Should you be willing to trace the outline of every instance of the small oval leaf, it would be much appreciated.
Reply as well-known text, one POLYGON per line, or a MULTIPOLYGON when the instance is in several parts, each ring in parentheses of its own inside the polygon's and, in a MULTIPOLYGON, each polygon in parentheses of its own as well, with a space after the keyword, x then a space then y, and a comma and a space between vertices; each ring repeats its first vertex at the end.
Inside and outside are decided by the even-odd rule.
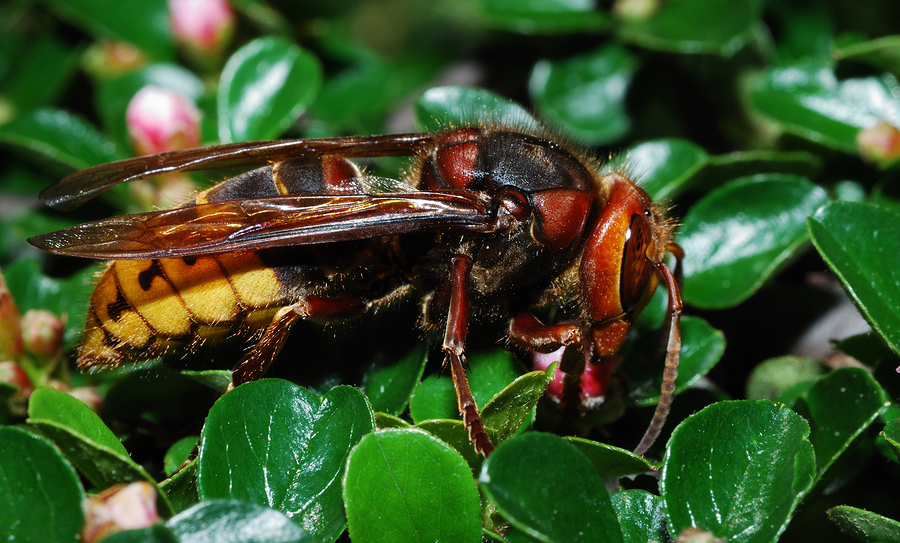
POLYGON ((449 446, 419 429, 383 430, 365 436, 351 454, 348 461, 344 487, 349 532, 354 543, 407 541, 427 543, 445 541, 477 543, 481 541, 481 507, 479 494, 467 463, 449 446))
POLYGON ((272 139, 281 135, 314 99, 321 85, 322 75, 319 61, 311 54, 282 38, 268 37, 254 40, 234 53, 223 70, 218 93, 219 137, 223 143, 243 141, 272 139))
POLYGON ((825 191, 803 178, 787 175, 770 174, 738 179, 708 194, 690 209, 680 229, 678 241, 685 250, 683 298, 689 303, 703 308, 723 308, 736 305, 751 295, 807 240, 806 218, 828 200, 825 191))

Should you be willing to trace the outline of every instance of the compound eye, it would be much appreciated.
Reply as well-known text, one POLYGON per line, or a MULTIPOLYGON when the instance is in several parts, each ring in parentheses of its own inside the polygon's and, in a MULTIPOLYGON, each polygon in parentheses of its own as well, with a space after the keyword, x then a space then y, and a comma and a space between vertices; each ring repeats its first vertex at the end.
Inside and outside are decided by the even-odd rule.
POLYGON ((654 270, 654 265, 647 257, 648 248, 653 244, 651 226, 647 219, 644 215, 634 214, 625 236, 626 240, 624 246, 620 282, 620 294, 621 306, 626 313, 630 313, 637 309, 651 280, 654 270))

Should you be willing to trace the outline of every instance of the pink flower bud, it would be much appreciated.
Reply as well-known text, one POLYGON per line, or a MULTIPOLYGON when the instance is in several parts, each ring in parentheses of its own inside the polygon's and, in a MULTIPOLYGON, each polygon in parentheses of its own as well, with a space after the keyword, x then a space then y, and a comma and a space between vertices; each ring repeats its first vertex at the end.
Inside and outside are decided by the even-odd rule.
POLYGON ((51 312, 44 310, 28 310, 22 318, 21 325, 23 342, 26 350, 37 358, 47 359, 52 357, 58 353, 62 346, 65 327, 61 319, 51 312))
MULTIPOLYGON (((583 405, 589 408, 603 402, 612 373, 622 358, 617 356, 598 364, 587 364, 579 380, 578 385, 580 390, 579 398, 583 405)), ((561 360, 566 348, 564 347, 550 353, 533 352, 533 365, 535 370, 545 371, 553 363, 561 360)), ((562 402, 565 398, 564 373, 557 368, 554 373, 554 377, 548 387, 547 394, 557 402, 562 402)))
POLYGON ((20 315, 15 301, 5 282, 2 273, 0 273, 0 357, 5 358, 16 358, 22 354, 23 350, 23 346, 20 322, 20 315))
POLYGON ((196 147, 200 140, 200 112, 192 101, 176 91, 153 86, 143 87, 131 100, 125 113, 130 136, 137 153, 142 155, 155 154, 167 151, 196 147))
POLYGON ((877 163, 890 162, 900 157, 900 129, 884 120, 879 120, 875 125, 862 130, 857 134, 856 141, 860 154, 864 160, 877 163))
POLYGON ((227 0, 168 0, 170 19, 174 35, 178 41, 185 45, 189 53, 200 58, 211 55, 216 57, 230 40, 234 30, 235 16, 227 0))
POLYGON ((116 532, 149 527, 159 519, 156 507, 156 488, 148 482, 143 481, 125 485, 117 485, 105 490, 96 496, 86 499, 84 503, 85 521, 81 536, 82 543, 94 543, 116 532))

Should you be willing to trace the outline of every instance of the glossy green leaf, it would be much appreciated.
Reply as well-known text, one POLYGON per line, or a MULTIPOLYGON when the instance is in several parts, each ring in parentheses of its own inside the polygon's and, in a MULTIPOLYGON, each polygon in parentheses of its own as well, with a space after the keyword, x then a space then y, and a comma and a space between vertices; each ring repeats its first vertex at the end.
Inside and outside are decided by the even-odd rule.
POLYGON ((344 485, 344 492, 350 536, 355 543, 407 541, 418 542, 450 541, 476 543, 481 541, 481 508, 479 494, 468 465, 450 446, 420 430, 406 429, 380 431, 364 437, 350 455, 344 485))
POLYGON ((53 8, 54 12, 66 18, 89 33, 100 39, 116 38, 133 44, 155 59, 167 59, 174 55, 174 46, 171 30, 168 7, 165 0, 132 0, 113 9, 106 0, 46 0, 53 8))
POLYGON ((175 516, 166 522, 166 527, 176 535, 181 543, 302 543, 319 541, 281 512, 251 502, 235 500, 210 500, 199 504, 175 516))
POLYGON ((36 261, 29 259, 23 259, 12 263, 2 270, 7 283, 16 300, 19 310, 23 313, 31 309, 44 309, 66 317, 65 342, 67 346, 73 345, 81 336, 84 329, 85 319, 89 305, 89 298, 99 266, 91 266, 86 268, 67 279, 56 279, 44 275, 36 261))
POLYGON ((173 513, 179 513, 195 505, 200 501, 197 484, 198 459, 194 458, 191 462, 169 477, 159 483, 158 490, 165 495, 171 505, 173 513))
POLYGON ((133 97, 144 87, 153 86, 177 92, 194 103, 199 101, 204 91, 203 82, 189 70, 175 64, 154 64, 134 72, 101 81, 95 99, 95 107, 99 113, 105 127, 122 149, 132 150, 126 119, 126 110, 133 97))
POLYGON ((667 447, 660 488, 665 504, 670 533, 676 534, 691 526, 703 529, 728 540, 751 543, 775 541, 786 526, 800 500, 812 485, 816 459, 809 438, 809 427, 804 419, 782 404, 764 401, 717 402, 685 420, 673 433, 667 447))
POLYGON ((18 111, 25 111, 48 105, 63 91, 65 85, 77 67, 79 52, 54 36, 49 35, 32 36, 21 57, 13 60, 15 64, 14 77, 7 78, 0 91, 18 111))
POLYGON ((602 479, 615 479, 654 471, 654 465, 643 457, 624 449, 578 437, 565 437, 564 439, 577 447, 590 461, 602 479))
POLYGON ((417 125, 424 131, 435 131, 454 126, 466 126, 490 123, 513 126, 536 127, 539 123, 522 106, 489 90, 455 86, 443 86, 428 89, 416 102, 415 109, 417 125))
POLYGON ((894 419, 887 423, 881 434, 884 438, 898 459, 900 459, 900 419, 894 419))
POLYGON ((364 374, 361 388, 368 398, 376 412, 382 412, 399 415, 405 410, 409 402, 412 392, 422 377, 428 356, 428 351, 426 343, 418 343, 415 347, 392 364, 375 364, 364 374))
MULTIPOLYGON (((431 419, 414 424, 414 428, 427 432, 455 449, 457 453, 463 457, 471 469, 475 470, 482 464, 484 457, 475 451, 474 447, 469 437, 469 433, 462 420, 438 419, 431 419)), ((498 442, 492 429, 488 428, 488 433, 494 444, 498 442)))
POLYGON ((790 405, 800 395, 806 392, 826 370, 825 365, 816 360, 790 356, 784 356, 767 360, 761 363, 754 368, 747 383, 747 398, 753 400, 774 400, 790 405))
POLYGON ((862 542, 900 543, 900 522, 860 508, 843 505, 828 509, 828 518, 837 525, 844 533, 862 542))
POLYGON ((634 176, 642 188, 647 191, 654 201, 661 201, 675 197, 680 194, 695 174, 702 169, 709 159, 708 154, 699 146, 687 140, 672 138, 666 138, 641 143, 628 149, 607 165, 603 169, 616 170, 621 169, 634 176))
POLYGON ((896 126, 900 126, 900 86, 895 78, 887 74, 877 77, 858 78, 839 81, 831 67, 824 63, 811 61, 803 64, 771 69, 760 77, 752 95, 753 106, 759 111, 775 120, 786 130, 799 136, 848 153, 857 153, 856 138, 858 130, 872 126, 879 120, 885 120, 896 126))
POLYGON ((20 147, 48 162, 58 170, 73 170, 113 161, 123 157, 114 144, 87 121, 73 113, 63 110, 46 108, 32 111, 17 117, 8 123, 0 125, 0 142, 20 147))
POLYGON ((0 499, 4 504, 0 511, 0 538, 5 541, 32 541, 44 543, 78 543, 84 519, 81 504, 85 494, 77 475, 55 447, 45 440, 20 428, 2 427, 0 431, 0 499))
MULTIPOLYGON (((698 317, 684 316, 681 321, 682 347, 678 378, 676 382, 676 394, 684 391, 709 372, 721 358, 725 350, 726 341, 723 333, 709 325, 706 321, 698 317)), ((662 380, 664 365, 664 352, 660 352, 656 345, 649 341, 646 347, 652 349, 647 356, 637 356, 630 359, 627 366, 622 368, 630 376, 628 398, 632 405, 643 406, 654 405, 658 402, 662 380)))
POLYGON ((70 462, 94 485, 101 490, 117 484, 138 481, 156 482, 144 468, 132 460, 129 454, 119 440, 97 415, 79 400, 64 392, 49 388, 41 388, 34 392, 29 402, 29 415, 28 422, 56 444, 70 462))
POLYGON ((637 68, 637 61, 625 48, 617 45, 609 45, 588 54, 559 61, 541 60, 534 66, 529 83, 529 93, 542 117, 574 139, 593 145, 599 145, 618 140, 630 130, 631 122, 625 110, 625 101, 632 78, 637 68))
POLYGON ((809 229, 814 244, 827 263, 838 276, 854 302, 873 327, 883 339, 896 353, 900 353, 900 291, 897 287, 900 282, 900 273, 896 257, 900 252, 900 215, 874 205, 852 202, 835 202, 821 209, 809 219, 809 229))
POLYGON ((164 470, 167 476, 170 476, 178 470, 188 459, 198 446, 199 436, 188 436, 174 443, 166 452, 164 458, 164 470))
POLYGON ((734 53, 747 42, 759 20, 761 3, 757 0, 733 0, 726 2, 715 0, 681 0, 662 3, 657 13, 646 19, 628 19, 619 29, 622 38, 648 48, 685 54, 704 53, 728 56, 734 53))
POLYGON ((870 374, 865 369, 846 367, 832 372, 819 380, 802 398, 803 406, 798 406, 801 412, 809 412, 810 439, 815 449, 817 469, 820 474, 827 470, 852 443, 878 416, 888 406, 888 398, 882 389, 870 374))
POLYGON ((703 308, 724 308, 738 304, 752 294, 788 259, 795 254, 808 237, 805 225, 807 217, 827 201, 826 192, 805 179, 787 175, 770 174, 738 179, 706 195, 688 212, 679 231, 678 241, 685 250, 683 298, 689 303, 703 308))
POLYGON ((596 10, 595 2, 581 0, 480 0, 482 10, 488 21, 495 26, 524 33, 563 33, 602 29, 610 27, 614 21, 609 13, 596 10))
POLYGON ((698 174, 696 180, 692 182, 692 187, 713 189, 734 179, 761 174, 791 174, 812 179, 818 176, 823 166, 824 160, 817 155, 806 151, 778 151, 766 149, 754 149, 745 151, 737 151, 725 154, 710 156, 706 165, 698 174))
POLYGON ((643 490, 626 490, 610 494, 611 503, 617 514, 625 543, 644 543, 652 541, 663 542, 671 539, 667 531, 663 500, 659 497, 643 490))
MULTIPOLYGON (((521 366, 509 352, 497 349, 492 351, 471 354, 468 360, 471 369, 467 373, 468 380, 477 404, 481 408, 492 398, 521 375, 521 366)), ((448 370, 447 375, 431 374, 418 385, 410 401, 410 415, 415 423, 431 419, 453 419, 459 417, 456 395, 453 383, 448 370)))
POLYGON ((891 35, 852 44, 836 48, 832 54, 833 58, 839 61, 850 60, 865 63, 878 69, 890 72, 896 76, 900 77, 900 35, 891 35))
POLYGON ((257 39, 240 48, 228 61, 222 73, 218 93, 219 137, 223 143, 229 142, 272 139, 281 135, 313 101, 321 86, 322 74, 318 59, 287 40, 277 37, 266 37, 257 39))
POLYGON ((533 421, 535 408, 552 380, 555 366, 545 371, 534 371, 521 376, 507 386, 483 406, 481 413, 485 425, 497 432, 495 445, 507 439, 519 431, 527 421, 533 421))
POLYGON ((343 386, 335 388, 321 398, 292 383, 273 378, 245 384, 224 395, 211 409, 201 436, 198 486, 201 499, 230 498, 241 499, 272 507, 292 517, 318 541, 333 541, 344 529, 345 521, 341 499, 340 482, 348 453, 361 437, 374 429, 374 416, 364 396, 358 389, 343 386))
POLYGON ((597 542, 622 542, 623 538, 608 494, 602 480, 588 459, 571 444, 556 436, 539 433, 528 433, 501 444, 484 463, 479 479, 482 488, 505 518, 515 527, 540 541, 564 543, 597 542))

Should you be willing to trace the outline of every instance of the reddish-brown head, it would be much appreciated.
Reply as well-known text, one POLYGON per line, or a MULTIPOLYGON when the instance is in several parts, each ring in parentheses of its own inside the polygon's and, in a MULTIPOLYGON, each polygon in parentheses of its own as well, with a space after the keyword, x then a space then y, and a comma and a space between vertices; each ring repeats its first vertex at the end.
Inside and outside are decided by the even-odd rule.
POLYGON ((601 186, 608 196, 607 203, 593 225, 582 258, 579 271, 585 323, 592 329, 595 358, 604 358, 616 352, 624 340, 631 322, 648 301, 658 282, 654 272, 663 261, 671 238, 671 228, 645 191, 622 173, 609 173, 601 178, 601 186))

